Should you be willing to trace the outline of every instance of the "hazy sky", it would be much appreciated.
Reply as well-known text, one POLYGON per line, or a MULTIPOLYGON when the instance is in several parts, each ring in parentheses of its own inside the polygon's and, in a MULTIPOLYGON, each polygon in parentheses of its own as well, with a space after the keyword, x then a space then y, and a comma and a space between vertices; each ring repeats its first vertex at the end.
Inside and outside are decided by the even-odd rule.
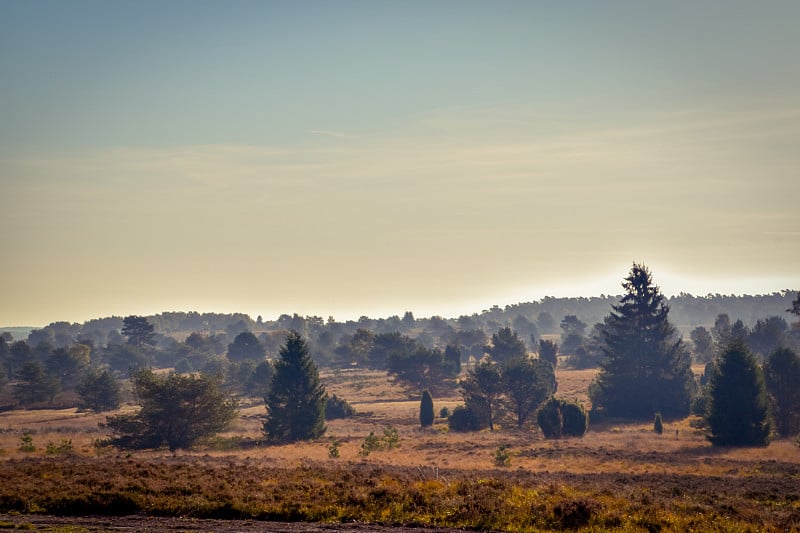
POLYGON ((800 1, 583 2, 425 1, 4 1, 0 2, 0 325, 43 325, 53 321, 178 310, 241 311, 268 319, 292 312, 340 318, 402 314, 453 316, 545 296, 617 294, 633 260, 648 264, 665 293, 761 293, 800 288, 800 1))

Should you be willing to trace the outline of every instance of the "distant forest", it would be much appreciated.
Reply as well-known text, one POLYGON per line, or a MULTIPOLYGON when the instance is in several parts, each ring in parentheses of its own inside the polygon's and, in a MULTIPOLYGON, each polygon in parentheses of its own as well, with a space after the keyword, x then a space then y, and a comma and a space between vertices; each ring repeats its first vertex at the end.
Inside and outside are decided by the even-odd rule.
MULTIPOLYGON (((467 352, 477 356, 488 338, 479 334, 490 335, 502 327, 510 327, 533 348, 534 340, 544 336, 563 335, 576 325, 588 335, 593 325, 601 323, 622 296, 602 295, 598 297, 557 298, 546 297, 538 301, 493 307, 478 313, 451 318, 437 316, 417 318, 410 312, 385 318, 362 317, 357 320, 337 321, 332 317, 306 316, 284 314, 273 320, 265 320, 260 316, 254 318, 241 313, 166 312, 146 317, 155 330, 162 348, 175 341, 182 341, 192 332, 215 338, 222 347, 228 344, 241 332, 250 331, 260 336, 268 355, 274 355, 284 338, 276 333, 294 330, 310 340, 321 363, 332 356, 318 352, 331 352, 359 330, 366 330, 376 334, 399 333, 414 337, 419 344, 431 347, 457 343, 465 347, 467 352)), ((690 331, 699 326, 711 329, 720 315, 727 315, 732 324, 738 320, 751 329, 760 321, 772 317, 791 318, 787 311, 798 291, 785 290, 766 295, 719 295, 695 296, 683 293, 669 298, 670 320, 688 341, 690 331)), ((124 317, 107 317, 79 323, 57 322, 30 332, 26 340, 30 346, 46 345, 55 348, 67 347, 77 342, 97 348, 111 344, 125 344, 120 333, 124 317)), ((5 333, 7 341, 14 334, 5 333)))

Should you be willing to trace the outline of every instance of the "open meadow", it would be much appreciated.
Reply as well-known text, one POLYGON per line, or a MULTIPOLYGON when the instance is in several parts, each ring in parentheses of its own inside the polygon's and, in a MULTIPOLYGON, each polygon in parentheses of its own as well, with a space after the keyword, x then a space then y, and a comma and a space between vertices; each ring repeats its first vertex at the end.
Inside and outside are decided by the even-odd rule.
MULTIPOLYGON (((573 529, 591 531, 800 531, 800 451, 794 441, 778 440, 763 448, 712 448, 695 418, 666 422, 663 435, 654 434, 651 423, 593 425, 582 439, 545 440, 538 429, 485 431, 470 433, 449 432, 446 421, 438 416, 433 428, 419 428, 419 401, 378 371, 327 371, 321 374, 329 392, 347 400, 358 412, 353 418, 328 421, 326 435, 317 441, 269 447, 260 443, 265 410, 262 401, 243 402, 238 419, 227 433, 191 451, 121 451, 96 445, 107 436, 99 426, 106 416, 68 409, 0 412, 0 512, 5 513, 0 522, 10 527, 78 531, 113 530, 125 520, 86 521, 83 516, 131 516, 193 519, 168 526, 148 517, 149 530, 220 530, 284 530, 272 522, 334 523, 340 528, 420 526, 459 529, 530 531, 573 529), (384 446, 365 454, 362 445, 372 432, 384 446), (227 522, 205 522, 197 519, 223 519, 227 522), (38 515, 56 515, 63 518, 43 519, 38 515), (29 452, 19 449, 26 438, 29 452)), ((594 370, 558 370, 559 396, 584 401, 594 370)), ((436 414, 461 402, 457 390, 435 401, 436 414)))

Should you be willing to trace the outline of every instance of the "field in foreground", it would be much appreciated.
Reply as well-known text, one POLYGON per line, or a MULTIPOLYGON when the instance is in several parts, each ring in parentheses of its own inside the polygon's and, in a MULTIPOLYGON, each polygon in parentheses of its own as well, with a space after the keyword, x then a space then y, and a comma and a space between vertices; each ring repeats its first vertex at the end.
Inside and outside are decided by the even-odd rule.
MULTIPOLYGON (((442 419, 430 430, 418 429, 418 403, 378 373, 342 373, 324 376, 330 390, 354 403, 360 414, 356 418, 330 422, 327 436, 315 442, 281 446, 243 446, 259 436, 263 405, 246 406, 231 434, 204 448, 174 455, 164 451, 127 453, 93 448, 92 440, 103 436, 96 424, 104 418, 68 410, 0 413, 0 445, 6 458, 0 461, 0 512, 21 514, 0 518, 0 526, 71 531, 102 531, 106 530, 193 531, 230 531, 325 531, 325 522, 354 532, 407 525, 459 529, 530 531, 566 529, 640 531, 800 531, 800 450, 790 441, 777 441, 765 448, 713 449, 689 420, 669 421, 664 435, 654 435, 651 424, 624 424, 592 428, 584 438, 546 441, 536 431, 504 431, 461 434, 447 432, 442 419), (390 426, 398 430, 399 448, 358 455, 365 437, 371 431, 379 435, 390 426), (22 453, 17 448, 22 428, 28 428, 38 451, 22 453), (47 454, 45 444, 67 440, 73 444, 74 454, 47 454), (501 446, 508 452, 509 466, 497 466, 496 455, 501 446), (328 457, 329 446, 336 441, 340 454, 338 458, 328 457), (286 522, 312 522, 318 524, 288 526, 286 522), (97 515, 112 517, 107 519, 77 518, 97 515)), ((593 373, 589 371, 559 371, 559 396, 582 398, 593 373)), ((437 400, 437 409, 458 403, 456 395, 437 400)))

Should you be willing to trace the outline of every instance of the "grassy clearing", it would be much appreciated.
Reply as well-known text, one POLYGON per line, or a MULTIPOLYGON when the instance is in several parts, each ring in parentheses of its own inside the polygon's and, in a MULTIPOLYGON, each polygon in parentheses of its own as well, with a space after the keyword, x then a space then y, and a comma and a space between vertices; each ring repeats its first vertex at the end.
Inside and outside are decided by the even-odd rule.
MULTIPOLYGON (((258 446, 264 414, 263 402, 253 401, 242 406, 241 415, 230 432, 190 452, 146 451, 127 453, 95 448, 93 441, 106 437, 96 425, 106 417, 69 410, 0 412, 0 512, 45 513, 68 515, 145 513, 149 515, 335 522, 351 521, 519 531, 574 529, 590 530, 651 531, 785 531, 800 530, 800 451, 792 441, 777 441, 762 449, 713 449, 691 420, 666 421, 663 435, 654 434, 651 423, 593 426, 584 438, 546 441, 536 429, 453 434, 438 415, 432 428, 419 428, 419 401, 379 372, 345 371, 323 375, 329 390, 353 404, 360 413, 352 419, 329 421, 327 436, 313 442, 276 446, 258 446), (389 426, 397 431, 399 446, 361 454, 364 439, 372 432, 380 437, 389 426), (23 430, 27 430, 37 450, 25 453, 18 449, 23 430), (67 439, 72 444, 70 453, 47 454, 48 443, 54 451, 67 439), (508 460, 498 467, 497 452, 502 449, 508 460), (339 457, 330 457, 330 445, 335 442, 339 457)), ((559 396, 582 400, 595 371, 558 371, 559 396)), ((456 391, 446 398, 434 398, 435 412, 460 402, 456 391)))

